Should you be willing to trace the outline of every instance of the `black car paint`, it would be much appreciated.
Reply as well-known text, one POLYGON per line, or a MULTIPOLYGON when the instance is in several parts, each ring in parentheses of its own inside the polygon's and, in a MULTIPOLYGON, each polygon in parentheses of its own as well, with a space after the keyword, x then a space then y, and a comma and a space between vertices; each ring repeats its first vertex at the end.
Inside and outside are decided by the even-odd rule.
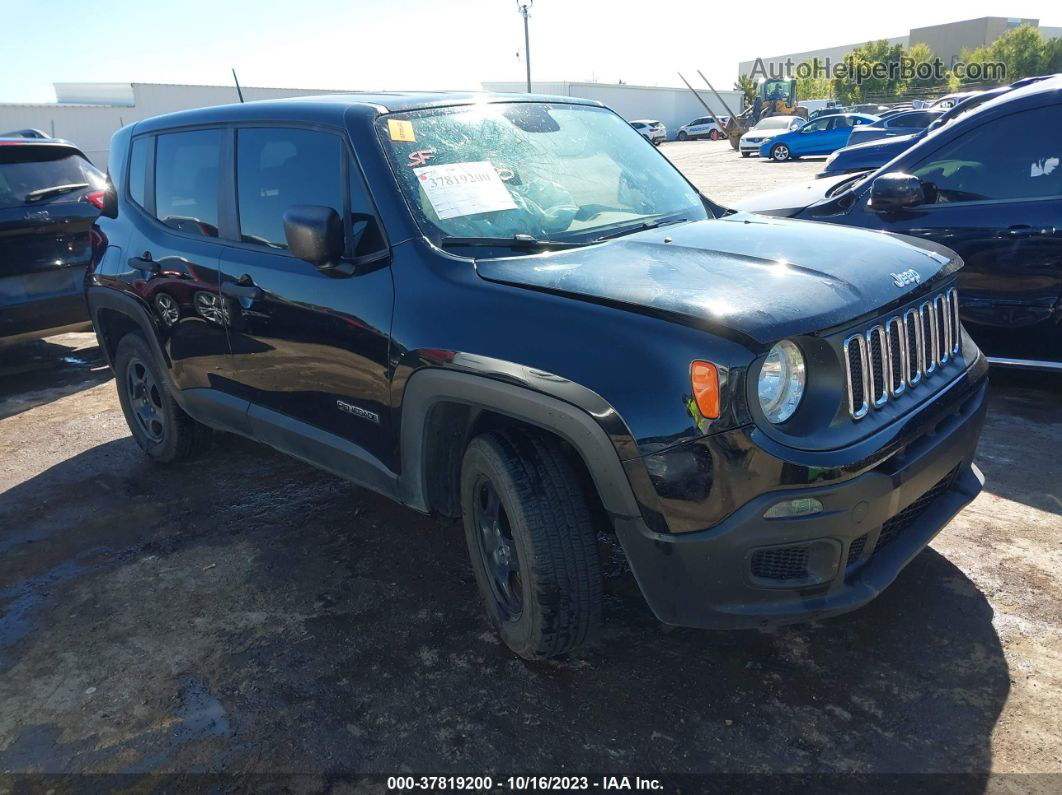
MULTIPOLYGON (((750 510, 778 493, 828 487, 843 501, 848 488, 888 482, 888 510, 898 510, 919 496, 899 469, 963 468, 964 490, 950 491, 954 511, 976 494, 970 462, 980 427, 985 363, 968 339, 946 378, 900 407, 854 424, 846 414, 837 347, 845 331, 950 283, 960 262, 939 246, 741 216, 661 228, 563 253, 475 259, 436 248, 419 230, 397 187, 373 125, 378 114, 483 101, 481 94, 315 98, 204 109, 140 122, 115 134, 109 171, 119 188, 119 219, 100 219, 111 245, 89 282, 88 295, 102 349, 111 355, 121 332, 138 328, 155 346, 181 406, 200 421, 258 439, 423 511, 455 512, 445 493, 457 456, 484 411, 556 432, 581 456, 652 608, 666 622, 713 626, 799 620, 855 607, 876 593, 842 574, 817 591, 825 601, 813 608, 806 592, 772 590, 768 601, 752 586, 676 575, 700 570, 709 558, 737 568, 757 536, 742 530, 750 510), (242 244, 234 236, 230 160, 223 169, 219 238, 188 235, 160 224, 132 204, 124 181, 131 139, 164 131, 245 124, 308 125, 344 136, 370 190, 388 241, 388 258, 347 278, 323 273, 292 256, 242 244), (809 405, 785 428, 772 428, 749 404, 756 372, 773 340, 797 333, 819 368, 809 405), (156 274, 142 267, 145 251, 153 257, 187 257, 216 278, 209 288, 227 299, 227 324, 191 314, 172 328, 161 322, 144 297, 156 274), (708 421, 692 405, 689 368, 695 358, 719 363, 725 407, 722 417, 708 421), (956 448, 944 459, 921 440, 949 416, 963 433, 944 433, 956 448), (897 288, 888 272, 912 268, 925 275, 921 284, 897 288), (718 605, 744 603, 740 616, 722 615, 718 605), (846 267, 836 254, 847 249, 860 263, 846 267), (776 279, 788 292, 755 289, 776 279), (609 284, 606 259, 623 272, 609 284), (729 302, 726 312, 713 310, 712 295, 729 302), (721 542, 722 521, 735 516, 721 542)), ((907 561, 882 558, 859 575, 884 586, 907 561)), ((928 523, 900 547, 911 558, 943 524, 928 523)), ((781 522, 772 535, 795 539, 811 525, 781 522)), ((509 96, 486 101, 583 102, 567 98, 509 96)))
MULTIPOLYGON (((84 278, 95 252, 92 228, 100 209, 83 199, 91 188, 83 188, 10 207, 0 207, 0 343, 47 336, 63 331, 86 329, 89 320, 84 298, 84 278)), ((56 139, 19 136, 0 140, 1 153, 18 155, 20 162, 32 162, 35 157, 79 157, 88 161, 76 146, 56 139)))
MULTIPOLYGON (((878 170, 862 178, 834 177, 749 200, 741 206, 752 212, 905 234, 945 245, 957 252, 966 263, 959 280, 963 319, 987 356, 1006 362, 1027 361, 1062 366, 1062 197, 947 203, 919 206, 893 213, 875 212, 869 202, 873 181, 882 175, 912 172, 921 161, 973 129, 1019 113, 1062 105, 1062 79, 1057 78, 999 92, 993 99, 923 139, 878 170), (854 183, 851 189, 844 185, 846 178, 854 183)), ((1011 143, 1000 141, 1001 148, 1011 143)))

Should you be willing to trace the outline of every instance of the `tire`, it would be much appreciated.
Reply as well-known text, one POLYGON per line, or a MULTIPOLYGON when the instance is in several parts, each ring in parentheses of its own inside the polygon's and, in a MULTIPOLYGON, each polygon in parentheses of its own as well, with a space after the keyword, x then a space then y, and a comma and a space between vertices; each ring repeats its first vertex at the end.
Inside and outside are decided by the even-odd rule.
POLYGON ((170 394, 167 382, 156 361, 153 351, 139 333, 133 331, 121 338, 113 361, 120 404, 134 440, 152 460, 162 463, 170 463, 191 457, 205 446, 209 438, 209 429, 190 418, 176 403, 170 394))
POLYGON ((721 136, 718 130, 713 129, 710 133, 709 137, 712 141, 716 141, 720 140, 721 136))
POLYGON ((775 162, 785 162, 793 159, 791 151, 786 144, 779 143, 770 148, 770 158, 775 162))
POLYGON ((686 131, 682 130, 677 135, 677 141, 686 141, 689 137, 686 131))
POLYGON ((743 158, 747 158, 751 156, 750 152, 741 151, 740 153, 743 158))
POLYGON ((507 646, 518 655, 531 661, 568 653, 586 643, 595 634, 602 617, 602 579, 595 532, 587 503, 574 469, 557 441, 545 435, 515 431, 486 433, 473 439, 465 452, 461 472, 461 499, 463 520, 470 559, 489 619, 507 646))

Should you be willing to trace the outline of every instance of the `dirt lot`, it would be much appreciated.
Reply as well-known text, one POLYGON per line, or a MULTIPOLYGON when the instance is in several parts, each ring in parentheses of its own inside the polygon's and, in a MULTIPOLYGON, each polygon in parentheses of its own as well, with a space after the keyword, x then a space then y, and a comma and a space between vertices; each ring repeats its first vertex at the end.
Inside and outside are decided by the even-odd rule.
MULTIPOLYGON (((614 773, 680 779, 681 774, 709 772, 966 773, 970 789, 989 787, 988 772, 1057 774, 997 778, 998 789, 1058 791, 1062 758, 1062 380, 998 375, 992 387, 990 419, 978 456, 988 487, 874 604, 840 619, 771 632, 663 631, 624 575, 608 582, 608 623, 600 643, 575 659, 533 665, 512 658, 483 622, 459 527, 423 518, 270 450, 233 437, 217 436, 210 456, 171 469, 152 466, 131 441, 92 335, 66 335, 0 355, 0 771, 309 773, 297 789, 322 789, 341 773, 614 773)), ((741 160, 722 143, 666 144, 664 152, 723 202, 812 174, 820 163, 775 164, 741 160)))

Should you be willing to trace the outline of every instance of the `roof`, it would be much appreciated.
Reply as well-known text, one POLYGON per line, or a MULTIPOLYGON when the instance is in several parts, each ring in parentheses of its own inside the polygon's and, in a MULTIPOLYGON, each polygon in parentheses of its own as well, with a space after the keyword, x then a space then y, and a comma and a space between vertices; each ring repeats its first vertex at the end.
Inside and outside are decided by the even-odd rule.
POLYGON ((279 99, 260 100, 237 104, 221 105, 176 112, 150 118, 136 124, 136 131, 148 131, 169 127, 230 121, 313 120, 340 123, 350 111, 369 117, 395 112, 404 112, 428 108, 504 102, 542 102, 602 106, 598 101, 563 96, 456 91, 425 91, 421 92, 356 92, 328 95, 310 95, 279 99))

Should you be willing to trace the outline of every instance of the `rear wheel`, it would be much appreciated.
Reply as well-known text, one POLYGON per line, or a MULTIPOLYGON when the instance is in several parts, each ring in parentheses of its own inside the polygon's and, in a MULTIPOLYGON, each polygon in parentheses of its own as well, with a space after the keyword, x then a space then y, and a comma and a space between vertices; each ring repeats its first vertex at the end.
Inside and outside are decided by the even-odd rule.
POLYGON ((168 463, 191 457, 204 446, 208 438, 208 429, 190 418, 174 401, 152 350, 140 334, 135 332, 126 335, 119 341, 114 360, 114 368, 120 404, 134 440, 154 461, 168 463))
POLYGON ((784 162, 792 159, 792 154, 788 146, 782 142, 773 146, 770 151, 770 156, 773 161, 778 162, 784 162))
POLYGON ((578 485, 578 479, 559 442, 547 436, 527 432, 511 431, 484 434, 470 442, 461 467, 461 496, 463 521, 471 562, 489 618, 510 650, 527 659, 539 659, 567 653, 588 641, 600 623, 602 604, 602 581, 595 534, 585 496, 578 485))
POLYGON ((718 130, 713 129, 710 133, 709 137, 713 141, 719 140, 722 136, 718 130))

